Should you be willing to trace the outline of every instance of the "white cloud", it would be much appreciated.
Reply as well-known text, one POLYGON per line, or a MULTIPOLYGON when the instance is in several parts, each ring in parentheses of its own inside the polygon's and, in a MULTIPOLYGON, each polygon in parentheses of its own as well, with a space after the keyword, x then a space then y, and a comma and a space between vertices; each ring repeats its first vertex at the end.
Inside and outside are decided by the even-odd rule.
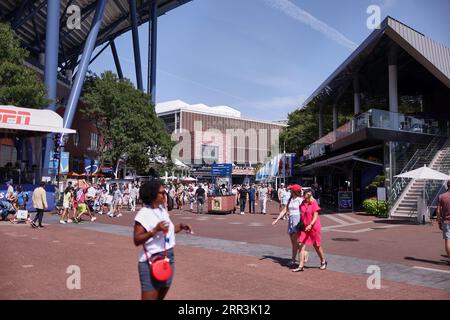
MULTIPOLYGON (((338 31, 328 25, 324 22, 318 19, 288 0, 264 0, 266 4, 276 9, 281 11, 288 16, 300 22, 309 26, 313 29, 320 32, 332 40, 343 46, 353 50, 357 48, 357 45, 338 31)), ((391 1, 393 0, 386 0, 391 1)))

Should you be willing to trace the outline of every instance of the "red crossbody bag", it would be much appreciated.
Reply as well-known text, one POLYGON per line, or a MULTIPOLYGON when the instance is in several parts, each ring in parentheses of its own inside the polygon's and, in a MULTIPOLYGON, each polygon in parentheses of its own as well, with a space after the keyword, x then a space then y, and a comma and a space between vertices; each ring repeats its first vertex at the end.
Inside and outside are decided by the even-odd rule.
POLYGON ((157 256, 152 259, 149 256, 144 243, 143 246, 146 257, 150 267, 150 275, 158 281, 162 282, 166 281, 171 277, 172 273, 172 269, 169 258, 167 257, 166 242, 166 235, 164 235, 164 256, 157 256))

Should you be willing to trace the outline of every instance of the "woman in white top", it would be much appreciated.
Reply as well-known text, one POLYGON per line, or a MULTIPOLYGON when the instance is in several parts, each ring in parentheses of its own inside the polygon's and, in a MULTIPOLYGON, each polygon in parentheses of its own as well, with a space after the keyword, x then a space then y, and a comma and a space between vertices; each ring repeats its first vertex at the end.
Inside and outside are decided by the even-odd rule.
MULTIPOLYGON (((291 191, 291 196, 286 206, 282 210, 276 220, 273 221, 272 225, 276 225, 280 219, 282 219, 287 215, 289 216, 288 225, 288 233, 291 241, 292 247, 292 258, 290 262, 289 261, 289 266, 292 267, 297 263, 297 255, 299 248, 298 242, 297 241, 300 230, 298 230, 297 226, 300 221, 300 206, 304 199, 301 195, 301 191, 302 189, 300 185, 296 184, 288 187, 291 191)), ((305 251, 305 263, 308 259, 308 252, 305 251)))
POLYGON ((165 207, 166 200, 166 192, 163 185, 160 181, 151 181, 142 185, 140 189, 140 199, 142 199, 144 206, 136 215, 135 219, 134 234, 134 244, 137 246, 144 246, 139 254, 139 273, 141 285, 142 300, 163 300, 167 293, 172 282, 175 268, 174 259, 175 234, 185 229, 188 233, 192 233, 192 229, 190 225, 180 224, 175 225, 173 224, 165 207), (167 280, 162 282, 157 280, 151 275, 149 262, 146 255, 151 260, 158 256, 164 256, 167 249, 167 257, 170 261, 173 271, 171 277, 167 280))

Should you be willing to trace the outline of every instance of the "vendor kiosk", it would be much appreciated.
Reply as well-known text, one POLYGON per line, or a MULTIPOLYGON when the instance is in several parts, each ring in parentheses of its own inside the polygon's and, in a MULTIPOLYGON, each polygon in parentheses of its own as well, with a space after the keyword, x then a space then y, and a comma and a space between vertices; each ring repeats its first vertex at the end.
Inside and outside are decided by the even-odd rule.
POLYGON ((220 213, 225 214, 234 213, 236 209, 235 206, 236 201, 235 196, 231 193, 232 187, 232 164, 213 164, 211 169, 212 181, 213 187, 212 194, 208 195, 208 213, 220 213), (222 185, 226 185, 226 192, 223 192, 222 185))

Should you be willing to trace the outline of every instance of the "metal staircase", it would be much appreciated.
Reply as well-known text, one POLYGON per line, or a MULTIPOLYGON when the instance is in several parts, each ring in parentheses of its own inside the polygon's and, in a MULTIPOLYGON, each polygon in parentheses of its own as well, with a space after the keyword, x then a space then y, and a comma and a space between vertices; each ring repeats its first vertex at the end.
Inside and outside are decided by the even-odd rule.
MULTIPOLYGON (((426 182, 425 187, 425 199, 427 206, 433 208, 437 207, 438 196, 447 190, 447 181, 438 181, 432 180, 426 182)), ((450 139, 448 139, 438 154, 433 164, 432 168, 436 170, 446 174, 450 174, 450 139)))
MULTIPOLYGON (((423 195, 425 189, 426 199, 427 203, 432 203, 437 200, 435 199, 443 186, 442 181, 429 181, 401 178, 397 178, 392 185, 393 187, 389 201, 391 209, 390 214, 390 218, 399 218, 403 219, 407 218, 412 219, 417 219, 417 205, 419 196, 423 195)), ((447 174, 450 167, 450 139, 435 137, 425 149, 418 149, 411 159, 404 168, 401 173, 407 172, 422 167, 426 165, 431 168, 447 174)))

